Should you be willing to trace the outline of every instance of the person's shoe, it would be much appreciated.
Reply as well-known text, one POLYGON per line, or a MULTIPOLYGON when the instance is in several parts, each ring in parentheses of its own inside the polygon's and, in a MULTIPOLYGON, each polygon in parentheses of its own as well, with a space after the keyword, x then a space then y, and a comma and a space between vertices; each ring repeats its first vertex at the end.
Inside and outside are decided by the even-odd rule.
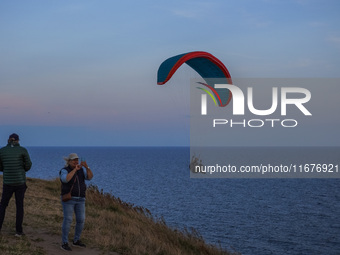
POLYGON ((61 249, 62 249, 66 251, 71 251, 73 250, 69 247, 68 243, 64 243, 61 245, 61 249))
POLYGON ((16 232, 15 236, 18 237, 22 237, 26 235, 22 232, 16 232))
POLYGON ((79 247, 82 248, 86 248, 86 245, 79 240, 75 242, 73 240, 73 246, 79 247))

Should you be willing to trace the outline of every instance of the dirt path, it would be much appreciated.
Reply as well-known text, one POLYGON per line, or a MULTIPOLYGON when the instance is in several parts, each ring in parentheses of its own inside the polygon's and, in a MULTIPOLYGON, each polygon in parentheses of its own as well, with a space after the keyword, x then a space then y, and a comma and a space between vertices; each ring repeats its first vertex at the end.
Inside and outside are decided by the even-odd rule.
MULTIPOLYGON (((48 255, 71 254, 94 255, 119 255, 118 253, 112 252, 103 252, 96 248, 89 247, 85 248, 73 247, 71 243, 69 243, 72 249, 72 253, 61 249, 60 244, 61 246, 61 236, 53 235, 44 230, 40 229, 34 229, 29 227, 25 227, 25 237, 16 237, 19 238, 26 238, 33 245, 37 247, 41 247, 48 255)), ((2 235, 13 235, 13 233, 2 232, 2 235)))

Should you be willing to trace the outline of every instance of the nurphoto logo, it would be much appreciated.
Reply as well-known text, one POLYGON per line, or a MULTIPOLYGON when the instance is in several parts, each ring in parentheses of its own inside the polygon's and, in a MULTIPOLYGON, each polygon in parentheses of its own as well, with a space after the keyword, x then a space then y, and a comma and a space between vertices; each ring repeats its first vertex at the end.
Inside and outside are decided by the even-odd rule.
MULTIPOLYGON (((252 114, 258 116, 269 116, 276 112, 280 107, 280 116, 287 116, 287 105, 292 105, 303 114, 308 117, 312 115, 305 105, 311 98, 311 92, 307 89, 299 87, 281 87, 280 89, 277 87, 272 87, 271 96, 271 106, 266 109, 257 109, 254 105, 253 87, 247 87, 247 100, 245 100, 245 96, 242 90, 238 86, 231 84, 215 84, 213 89, 218 89, 220 92, 214 91, 211 93, 205 89, 201 89, 207 93, 201 95, 201 115, 208 115, 207 96, 208 94, 217 106, 216 99, 222 96, 222 93, 232 93, 232 114, 235 116, 241 116, 245 115, 245 106, 247 106, 248 111, 252 114)), ((231 127, 239 126, 246 127, 262 127, 268 124, 273 128, 278 121, 282 127, 296 127, 299 122, 295 119, 278 119, 274 118, 258 119, 250 119, 248 120, 244 119, 236 121, 232 119, 218 118, 214 118, 212 123, 213 127, 220 125, 228 125, 231 127)), ((218 105, 221 107, 226 107, 226 105, 218 105)))

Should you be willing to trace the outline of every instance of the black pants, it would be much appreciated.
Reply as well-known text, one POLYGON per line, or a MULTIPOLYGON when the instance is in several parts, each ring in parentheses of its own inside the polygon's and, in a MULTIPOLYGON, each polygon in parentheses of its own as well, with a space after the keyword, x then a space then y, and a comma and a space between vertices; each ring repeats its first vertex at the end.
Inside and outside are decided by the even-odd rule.
POLYGON ((15 186, 3 184, 3 190, 2 197, 0 205, 0 231, 2 227, 2 226, 5 216, 6 209, 13 194, 14 192, 15 194, 16 206, 16 232, 19 233, 23 232, 22 226, 24 213, 24 195, 27 188, 26 184, 15 186))

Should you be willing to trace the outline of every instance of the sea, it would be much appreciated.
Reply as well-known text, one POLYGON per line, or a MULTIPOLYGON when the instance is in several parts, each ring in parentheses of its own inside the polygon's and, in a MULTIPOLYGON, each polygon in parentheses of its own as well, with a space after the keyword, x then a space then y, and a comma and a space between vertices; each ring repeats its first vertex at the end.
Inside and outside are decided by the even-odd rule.
MULTIPOLYGON (((47 180, 57 178, 59 171, 64 165, 63 157, 74 152, 86 160, 94 174, 94 178, 87 182, 127 202, 149 209, 154 217, 164 219, 168 226, 182 230, 197 231, 208 243, 246 255, 293 254, 340 254, 340 178, 334 178, 221 178, 190 178, 190 147, 27 147, 33 163, 32 169, 26 173, 28 177, 39 178, 47 180)), ((304 154, 316 159, 326 151, 324 147, 301 148, 304 154)), ((274 149, 270 147, 255 148, 257 160, 260 156, 265 160, 274 149)), ((298 160, 301 154, 291 152, 293 148, 283 147, 278 149, 281 155, 290 155, 298 160)), ((331 148, 334 162, 340 162, 340 147, 331 148)), ((254 148, 247 156, 248 163, 254 148)), ((240 150, 235 150, 235 155, 240 150)))

